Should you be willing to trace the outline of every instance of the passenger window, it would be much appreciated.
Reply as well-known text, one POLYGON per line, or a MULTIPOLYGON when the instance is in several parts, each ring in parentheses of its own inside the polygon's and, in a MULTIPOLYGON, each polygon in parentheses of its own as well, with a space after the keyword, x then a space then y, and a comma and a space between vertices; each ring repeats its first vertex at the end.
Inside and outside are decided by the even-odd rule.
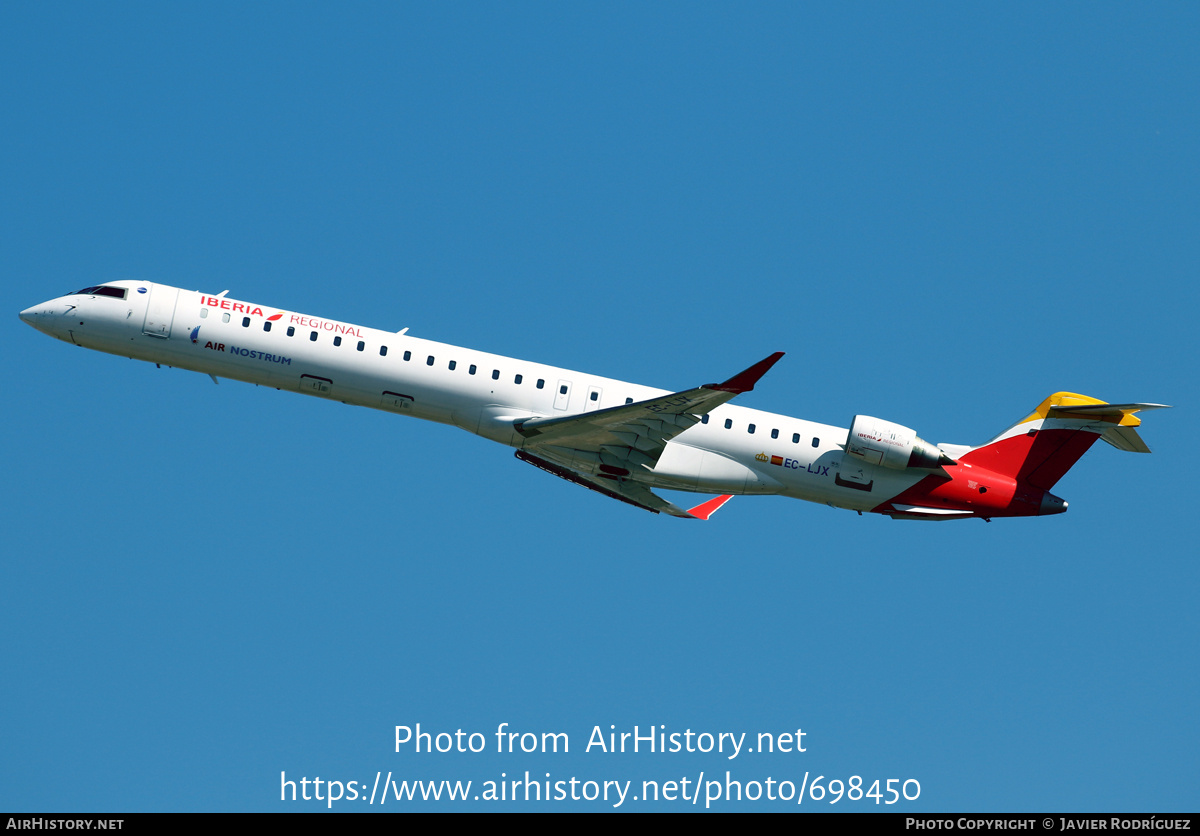
POLYGON ((779 430, 777 429, 772 429, 771 434, 771 438, 774 439, 778 439, 779 435, 779 430))
POLYGON ((730 419, 726 419, 724 423, 724 427, 727 429, 731 429, 732 427, 732 420, 730 419))
POLYGON ((289 326, 287 329, 287 336, 291 337, 295 335, 295 330, 294 326, 289 326))
POLYGON ((448 364, 448 368, 452 371, 456 369, 456 362, 455 360, 451 360, 448 364))
POLYGON ((543 379, 538 379, 536 384, 536 388, 539 389, 543 389, 545 384, 545 380, 543 379))
POLYGON ((754 434, 756 429, 756 425, 752 423, 748 425, 748 433, 750 434, 754 434))
POLYGON ((706 412, 701 418, 701 423, 706 425, 709 421, 709 416, 706 412))
POLYGON ((357 344, 357 350, 361 352, 365 349, 365 342, 360 340, 357 344))
POLYGON ((231 315, 227 312, 222 312, 222 323, 229 323, 231 319, 231 315))
POLYGON ((411 359, 411 351, 406 350, 403 355, 403 360, 406 361, 410 361, 411 359))
POLYGON ((492 379, 494 380, 498 380, 500 375, 499 370, 493 370, 492 375, 492 379))
POLYGON ((625 402, 626 405, 633 403, 633 398, 630 397, 626 397, 625 402))
POLYGON ((523 375, 519 374, 515 374, 514 383, 518 385, 522 383, 523 379, 523 375))
POLYGON ((594 402, 598 400, 598 397, 599 393, 594 391, 590 393, 590 400, 594 402))
POLYGON ((475 375, 477 371, 477 366, 474 364, 470 364, 468 371, 470 375, 475 375))
POLYGON ((342 337, 340 335, 334 337, 333 344, 335 347, 341 345, 342 341, 342 337))
POLYGON ((427 366, 433 366, 435 362, 435 358, 432 354, 427 357, 427 366))
POLYGON ((250 318, 248 317, 243 317, 242 324, 243 327, 249 327, 250 323, 250 318))
POLYGON ((812 447, 816 448, 817 447, 819 446, 819 438, 815 437, 812 440, 812 447))
POLYGON ((561 385, 559 391, 560 395, 566 395, 568 391, 568 387, 565 385, 561 385))
POLYGON ((309 340, 315 342, 318 338, 318 331, 311 331, 309 340))
POLYGON ((792 442, 795 443, 799 443, 800 439, 800 434, 798 433, 794 433, 792 437, 792 442))
POLYGON ((268 320, 264 322, 264 326, 263 328, 264 332, 270 332, 272 327, 272 322, 268 320))
POLYGON ((207 318, 208 314, 208 308, 202 308, 200 312, 200 318, 203 318, 201 319, 207 318))
POLYGON ((386 356, 387 354, 388 349, 386 345, 382 345, 379 352, 380 356, 386 356))

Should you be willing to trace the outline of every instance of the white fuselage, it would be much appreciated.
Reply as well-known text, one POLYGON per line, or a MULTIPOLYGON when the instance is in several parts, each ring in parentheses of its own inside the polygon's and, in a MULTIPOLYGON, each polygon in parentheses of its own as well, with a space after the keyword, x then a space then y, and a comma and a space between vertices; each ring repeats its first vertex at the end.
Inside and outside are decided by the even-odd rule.
MULTIPOLYGON (((527 440, 514 429, 514 422, 537 417, 567 416, 665 395, 665 390, 331 320, 147 282, 107 282, 107 286, 125 289, 125 297, 72 294, 32 307, 20 316, 39 330, 76 345, 151 362, 450 424, 517 449, 527 440)), ((715 408, 704 420, 672 439, 652 470, 636 474, 648 486, 707 493, 777 494, 865 512, 916 483, 922 476, 847 460, 846 476, 873 483, 870 491, 838 485, 848 430, 725 403, 715 408)))

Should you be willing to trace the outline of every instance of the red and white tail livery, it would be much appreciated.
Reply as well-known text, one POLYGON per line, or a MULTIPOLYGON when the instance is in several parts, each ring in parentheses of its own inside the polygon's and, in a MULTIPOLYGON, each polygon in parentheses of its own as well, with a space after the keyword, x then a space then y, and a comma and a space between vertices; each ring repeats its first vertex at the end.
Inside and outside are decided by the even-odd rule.
POLYGON ((115 281, 86 288, 26 309, 20 317, 38 330, 72 344, 155 363, 373 408, 453 425, 516 449, 517 458, 562 478, 637 507, 689 519, 709 519, 732 495, 775 494, 901 519, 938 520, 1049 515, 1066 511, 1067 503, 1049 491, 1098 438, 1126 452, 1150 452, 1137 432, 1139 412, 1164 406, 1144 403, 1113 404, 1063 391, 1050 396, 1027 417, 981 447, 927 443, 905 426, 858 415, 846 429, 738 406, 729 402, 752 388, 783 355, 775 353, 726 380, 673 392, 432 341, 313 316, 149 282, 115 281), (653 493, 655 488, 720 495, 687 511, 653 493))

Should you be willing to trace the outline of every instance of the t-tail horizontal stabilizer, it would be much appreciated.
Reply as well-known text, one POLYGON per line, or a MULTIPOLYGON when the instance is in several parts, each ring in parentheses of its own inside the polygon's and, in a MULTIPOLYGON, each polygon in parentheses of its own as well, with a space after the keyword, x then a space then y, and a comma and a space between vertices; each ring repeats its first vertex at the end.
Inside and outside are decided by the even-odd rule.
POLYGON ((1047 417, 1059 419, 1085 419, 1114 424, 1100 433, 1101 439, 1120 450, 1128 452, 1149 453, 1152 452, 1136 431, 1136 427, 1140 425, 1140 418, 1135 417, 1134 413, 1153 409, 1170 408, 1168 405, 1145 403, 1112 404, 1106 403, 1091 403, 1087 404, 1064 404, 1049 406, 1047 417))

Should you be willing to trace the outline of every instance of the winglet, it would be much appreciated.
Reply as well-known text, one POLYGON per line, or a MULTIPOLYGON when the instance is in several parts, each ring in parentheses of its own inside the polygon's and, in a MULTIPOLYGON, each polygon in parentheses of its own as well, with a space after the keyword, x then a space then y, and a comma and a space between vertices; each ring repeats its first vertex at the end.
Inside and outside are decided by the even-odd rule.
POLYGON ((720 384, 710 384, 704 387, 709 389, 737 394, 751 391, 757 382, 778 360, 784 356, 784 352, 777 352, 720 384))
POLYGON ((734 495, 723 495, 714 498, 703 503, 688 510, 688 513, 693 517, 706 521, 730 499, 734 495))

